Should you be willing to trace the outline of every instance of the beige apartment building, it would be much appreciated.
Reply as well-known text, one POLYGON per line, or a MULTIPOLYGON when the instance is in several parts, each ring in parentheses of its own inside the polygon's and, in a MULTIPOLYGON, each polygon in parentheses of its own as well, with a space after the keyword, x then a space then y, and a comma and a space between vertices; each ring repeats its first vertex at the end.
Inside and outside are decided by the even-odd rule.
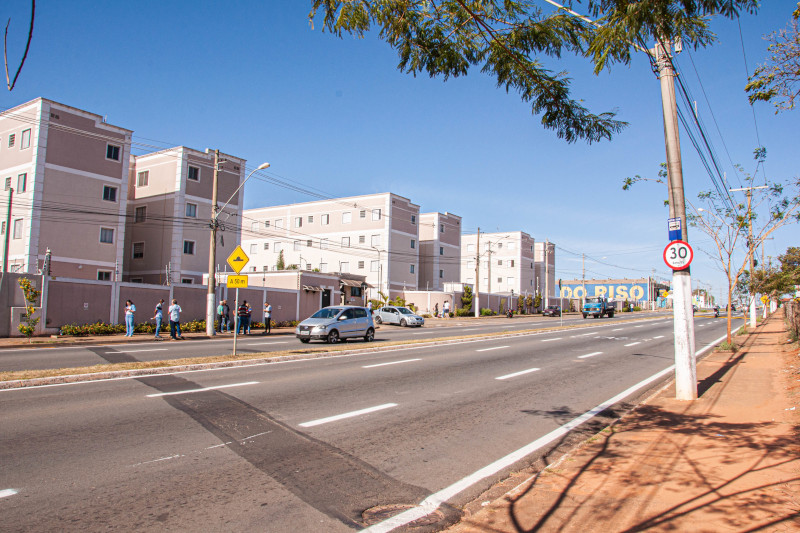
POLYGON ((278 270, 279 259, 282 252, 285 269, 293 265, 302 270, 318 271, 322 273, 350 273, 365 276, 367 284, 392 296, 403 289, 416 290, 419 285, 420 275, 419 252, 420 248, 419 207, 408 199, 392 193, 376 194, 244 210, 242 220, 242 247, 251 260, 246 268, 250 272, 278 270))
POLYGON ((461 235, 462 274, 461 278, 463 283, 475 286, 476 261, 480 260, 480 282, 478 286, 481 293, 510 294, 512 290, 516 294, 535 294, 535 243, 533 238, 525 232, 517 231, 515 232, 481 233, 478 246, 478 234, 461 235))
POLYGON ((420 267, 419 290, 443 291, 445 283, 454 282, 460 282, 461 276, 461 216, 447 213, 424 213, 420 215, 419 228, 420 245, 419 254, 420 267))
POLYGON ((106 123, 102 116, 42 98, 38 98, 0 113, 0 176, 3 180, 5 197, 0 202, 0 233, 4 263, 11 272, 35 273, 41 269, 48 249, 51 253, 50 273, 54 276, 99 280, 113 280, 120 276, 124 258, 124 242, 129 165, 132 131, 106 123))
MULTIPOLYGON (((215 154, 212 150, 201 151, 180 146, 133 158, 127 192, 129 199, 127 212, 129 224, 125 237, 125 281, 160 284, 203 283, 203 274, 208 274, 208 267, 214 162, 215 154)), ((239 243, 243 196, 240 191, 233 195, 245 178, 245 160, 226 154, 220 154, 218 182, 218 206, 233 198, 223 209, 218 219, 222 226, 217 233, 217 263, 222 271, 227 258, 239 243)))

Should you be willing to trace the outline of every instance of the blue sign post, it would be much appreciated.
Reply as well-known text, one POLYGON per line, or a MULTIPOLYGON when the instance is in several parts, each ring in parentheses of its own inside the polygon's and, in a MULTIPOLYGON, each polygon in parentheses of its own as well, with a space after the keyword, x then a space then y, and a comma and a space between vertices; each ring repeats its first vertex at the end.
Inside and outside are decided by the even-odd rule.
POLYGON ((678 240, 682 240, 682 226, 680 218, 668 218, 668 224, 669 240, 670 242, 678 240))

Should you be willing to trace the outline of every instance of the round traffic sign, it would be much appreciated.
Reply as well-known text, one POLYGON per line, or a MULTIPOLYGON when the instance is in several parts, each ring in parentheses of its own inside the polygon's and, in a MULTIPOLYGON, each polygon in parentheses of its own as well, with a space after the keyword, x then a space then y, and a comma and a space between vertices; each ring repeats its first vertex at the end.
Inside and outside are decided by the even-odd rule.
POLYGON ((664 260, 668 267, 674 270, 683 270, 689 267, 693 259, 693 251, 690 245, 684 241, 679 240, 670 242, 666 247, 663 254, 664 260))

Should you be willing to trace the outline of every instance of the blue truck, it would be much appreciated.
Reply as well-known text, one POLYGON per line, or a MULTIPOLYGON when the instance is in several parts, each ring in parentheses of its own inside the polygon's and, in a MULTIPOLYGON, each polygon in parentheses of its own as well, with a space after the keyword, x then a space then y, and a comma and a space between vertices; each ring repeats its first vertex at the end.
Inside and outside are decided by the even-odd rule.
POLYGON ((613 318, 615 311, 615 305, 613 301, 609 301, 606 297, 592 297, 586 299, 582 309, 582 315, 584 319, 590 315, 596 318, 600 318, 607 315, 609 318, 613 318))

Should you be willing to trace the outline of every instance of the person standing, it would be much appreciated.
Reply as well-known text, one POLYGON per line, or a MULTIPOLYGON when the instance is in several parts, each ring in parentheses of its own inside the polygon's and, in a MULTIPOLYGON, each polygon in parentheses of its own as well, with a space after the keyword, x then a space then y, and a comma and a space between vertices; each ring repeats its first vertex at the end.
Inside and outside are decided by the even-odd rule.
POLYGON ((443 305, 443 314, 444 318, 449 318, 450 307, 449 300, 446 300, 443 305))
POLYGON ((438 302, 437 302, 434 307, 434 317, 439 318, 439 309, 438 302))
POLYGON ((246 308, 247 310, 246 315, 247 319, 245 324, 246 334, 249 335, 251 334, 252 314, 252 308, 250 304, 246 304, 246 308))
POLYGON ((159 339, 161 338, 160 334, 160 330, 162 325, 163 319, 163 307, 164 300, 161 298, 155 307, 155 311, 153 319, 156 321, 155 332, 155 338, 159 339))
POLYGON ((230 308, 228 304, 227 300, 223 300, 224 308, 224 319, 226 327, 226 332, 229 333, 231 332, 231 321, 230 308))
POLYGON ((126 300, 125 312, 126 334, 125 336, 129 337, 133 337, 134 327, 134 314, 136 310, 135 306, 131 300, 126 300))
POLYGON ((247 317, 247 309, 248 305, 246 299, 239 306, 237 310, 237 323, 236 327, 237 335, 241 334, 244 330, 245 333, 247 329, 247 323, 246 325, 247 317))
POLYGON ((218 327, 218 333, 222 333, 225 322, 225 300, 221 300, 217 308, 217 317, 219 326, 218 327))
POLYGON ((173 340, 183 339, 180 328, 180 314, 182 311, 181 307, 178 304, 177 299, 173 299, 172 304, 169 308, 170 330, 170 335, 173 340))
POLYGON ((267 302, 265 302, 264 307, 265 333, 264 331, 265 336, 266 335, 271 333, 271 322, 272 306, 267 302))

